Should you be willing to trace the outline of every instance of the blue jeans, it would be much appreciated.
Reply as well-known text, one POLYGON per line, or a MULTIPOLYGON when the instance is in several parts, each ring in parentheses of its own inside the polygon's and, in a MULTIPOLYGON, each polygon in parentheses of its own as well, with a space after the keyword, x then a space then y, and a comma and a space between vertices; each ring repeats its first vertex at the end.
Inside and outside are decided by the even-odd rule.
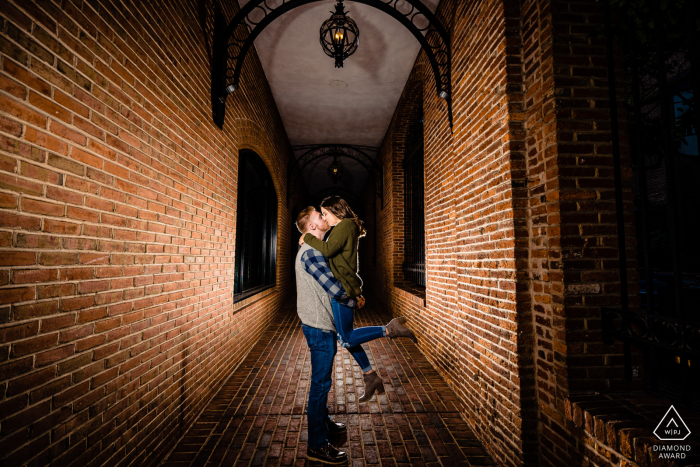
POLYGON ((332 423, 328 414, 327 401, 332 382, 333 361, 337 351, 336 337, 332 331, 326 331, 308 326, 302 325, 303 332, 310 350, 311 360, 311 378, 307 408, 308 426, 308 447, 312 449, 319 449, 328 444, 329 423, 332 423))
POLYGON ((338 339, 342 347, 347 349, 359 365, 363 372, 371 370, 371 365, 366 353, 360 344, 385 336, 385 326, 371 326, 354 329, 354 310, 338 302, 332 297, 332 307, 336 329, 338 334, 338 339))

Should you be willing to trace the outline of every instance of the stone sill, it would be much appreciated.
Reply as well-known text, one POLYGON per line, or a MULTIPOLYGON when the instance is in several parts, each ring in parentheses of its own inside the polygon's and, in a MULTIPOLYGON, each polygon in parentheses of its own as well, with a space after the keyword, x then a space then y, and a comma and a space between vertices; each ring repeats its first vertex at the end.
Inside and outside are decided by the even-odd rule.
POLYGON ((613 465, 627 466, 631 462, 641 467, 680 466, 700 465, 700 437, 697 432, 700 422, 700 415, 694 413, 674 405, 690 430, 692 434, 682 442, 659 441, 652 433, 672 404, 667 401, 643 393, 629 392, 616 394, 601 394, 582 396, 571 396, 565 402, 565 417, 578 428, 584 430, 587 437, 586 443, 600 455, 606 457, 613 465), (686 453, 686 459, 674 461, 667 459, 659 459, 659 453, 653 450, 653 445, 670 445, 672 444, 692 445, 691 453, 686 453))
POLYGON ((408 285, 396 285, 395 288, 400 296, 401 296, 421 307, 426 307, 426 293, 425 288, 408 285))
POLYGON ((273 286, 264 290, 257 294, 253 295, 233 304, 233 315, 239 312, 243 309, 267 297, 272 294, 277 292, 277 287, 273 286))

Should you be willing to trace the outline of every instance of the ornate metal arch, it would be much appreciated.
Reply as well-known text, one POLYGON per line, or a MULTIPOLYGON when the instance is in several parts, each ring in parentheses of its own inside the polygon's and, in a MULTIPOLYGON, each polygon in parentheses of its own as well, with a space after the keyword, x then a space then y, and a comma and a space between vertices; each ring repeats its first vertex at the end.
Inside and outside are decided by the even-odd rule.
MULTIPOLYGON (((214 122, 222 129, 225 116, 225 103, 227 96, 238 88, 243 65, 246 56, 260 32, 277 18, 292 9, 322 0, 282 0, 278 6, 268 6, 268 0, 251 0, 238 12, 227 26, 221 13, 216 14, 214 35, 212 78, 212 101, 214 122)), ((449 34, 428 7, 419 0, 352 0, 376 8, 395 18, 409 30, 420 43, 430 62, 435 76, 437 94, 447 101, 449 122, 452 129, 451 51, 449 34), (421 28, 416 24, 427 20, 427 26, 421 28), (406 14, 401 10, 409 10, 406 14)))
POLYGON ((310 164, 318 159, 337 156, 349 158, 354 160, 361 164, 368 172, 370 176, 374 173, 378 183, 375 183, 376 189, 376 195, 383 201, 383 181, 382 168, 377 162, 356 146, 340 144, 332 144, 328 145, 322 145, 312 146, 295 161, 291 161, 287 171, 287 176, 288 198, 295 192, 293 175, 292 174, 295 165, 301 173, 310 164))

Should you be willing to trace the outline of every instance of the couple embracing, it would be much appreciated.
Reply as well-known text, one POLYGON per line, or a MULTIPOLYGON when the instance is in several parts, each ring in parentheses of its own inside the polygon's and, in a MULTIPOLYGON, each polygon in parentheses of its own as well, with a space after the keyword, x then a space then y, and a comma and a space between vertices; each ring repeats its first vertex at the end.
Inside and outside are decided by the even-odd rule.
POLYGON ((337 196, 332 196, 321 202, 321 213, 308 206, 297 216, 296 225, 302 235, 300 242, 301 247, 296 257, 295 264, 297 288, 297 310, 302 323, 302 328, 310 350, 312 371, 307 409, 308 423, 307 459, 328 464, 341 464, 347 462, 347 454, 337 449, 328 442, 328 435, 345 431, 345 425, 333 422, 328 415, 327 398, 332 382, 332 369, 338 343, 349 351, 363 372, 364 394, 357 401, 361 403, 369 401, 375 393, 384 394, 384 386, 381 378, 373 369, 361 344, 383 337, 389 338, 406 337, 416 342, 415 334, 404 326, 405 318, 395 318, 385 326, 372 326, 353 329, 354 310, 364 306, 365 300, 362 294, 362 282, 358 274, 358 241, 365 233, 362 223, 345 201, 337 196), (332 228, 329 237, 324 241, 325 233, 332 228))

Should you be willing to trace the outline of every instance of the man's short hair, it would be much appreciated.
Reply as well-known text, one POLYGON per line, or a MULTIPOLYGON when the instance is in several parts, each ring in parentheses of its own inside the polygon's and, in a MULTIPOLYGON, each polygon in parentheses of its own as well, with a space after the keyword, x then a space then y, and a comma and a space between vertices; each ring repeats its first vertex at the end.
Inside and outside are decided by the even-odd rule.
POLYGON ((296 226, 300 233, 304 233, 307 229, 308 224, 310 219, 310 214, 316 210, 313 206, 309 206, 300 212, 296 220, 296 226))

